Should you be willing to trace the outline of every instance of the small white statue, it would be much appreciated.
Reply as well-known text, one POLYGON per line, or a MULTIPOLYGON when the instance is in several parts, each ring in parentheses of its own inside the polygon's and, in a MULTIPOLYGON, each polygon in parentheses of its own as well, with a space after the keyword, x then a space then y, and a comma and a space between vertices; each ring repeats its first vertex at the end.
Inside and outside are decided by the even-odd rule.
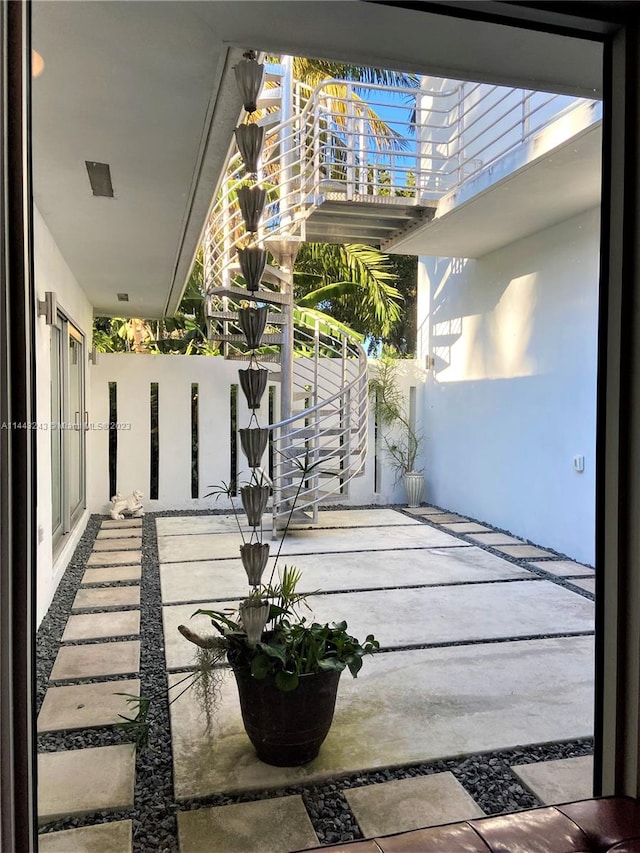
POLYGON ((126 513, 133 517, 140 517, 144 515, 144 512, 141 500, 143 493, 135 489, 127 498, 123 498, 120 492, 112 497, 112 507, 110 511, 110 515, 113 520, 120 520, 124 519, 126 513))

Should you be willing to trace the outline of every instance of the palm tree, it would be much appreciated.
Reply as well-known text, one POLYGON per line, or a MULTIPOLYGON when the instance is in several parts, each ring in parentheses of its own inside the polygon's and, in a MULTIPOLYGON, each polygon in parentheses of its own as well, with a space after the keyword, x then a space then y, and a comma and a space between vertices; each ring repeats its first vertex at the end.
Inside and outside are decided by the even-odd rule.
MULTIPOLYGON (((302 244, 294 268, 294 300, 301 309, 313 309, 331 317, 363 336, 369 336, 379 340, 388 338, 401 319, 403 297, 394 285, 397 279, 388 257, 375 248, 358 244, 302 244)), ((329 79, 341 80, 406 88, 418 88, 419 82, 417 75, 326 60, 294 56, 292 63, 293 77, 310 87, 314 87, 329 79)), ((405 141, 373 111, 363 103, 362 111, 370 125, 378 145, 393 148, 405 148, 405 141)), ((335 98, 335 105, 344 104, 347 89, 343 82, 327 85, 327 93, 335 98)))
POLYGON ((378 250, 369 246, 354 244, 327 244, 307 243, 301 245, 294 269, 294 301, 301 308, 319 311, 339 321, 362 336, 372 336, 377 339, 387 338, 402 315, 402 296, 393 283, 398 279, 390 267, 389 258, 378 250))

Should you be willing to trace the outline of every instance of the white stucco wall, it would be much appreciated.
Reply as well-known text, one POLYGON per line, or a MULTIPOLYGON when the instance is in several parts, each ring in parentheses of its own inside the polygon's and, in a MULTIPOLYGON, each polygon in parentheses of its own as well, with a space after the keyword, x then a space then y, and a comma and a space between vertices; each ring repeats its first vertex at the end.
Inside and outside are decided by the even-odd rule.
MULTIPOLYGON (((49 430, 51 401, 50 392, 50 328, 43 317, 36 317, 36 409, 39 428, 37 432, 37 513, 38 535, 37 566, 37 617, 38 625, 46 612, 61 577, 85 528, 88 512, 84 514, 72 531, 64 536, 64 540, 54 559, 52 541, 51 462, 51 438, 49 430)), ((91 346, 92 307, 60 252, 39 210, 34 207, 34 261, 37 298, 43 301, 46 290, 56 293, 58 306, 84 335, 87 354, 91 346)), ((86 382, 86 406, 90 407, 89 383, 86 382)), ((87 476, 90 477, 91 459, 87 457, 87 476)), ((87 363, 86 372, 91 369, 87 363)))
MULTIPOLYGON (((238 370, 244 363, 225 359, 169 355, 99 354, 97 366, 91 368, 92 404, 88 421, 93 425, 109 423, 108 384, 115 381, 117 387, 117 420, 121 426, 117 439, 117 490, 126 495, 136 488, 144 493, 144 507, 149 511, 226 508, 229 500, 204 497, 214 485, 230 482, 230 385, 238 382, 238 370), (158 382, 159 400, 159 487, 157 500, 150 500, 150 385, 158 382), (199 403, 199 498, 191 497, 191 383, 198 383, 199 403)), ((369 449, 364 474, 349 483, 349 495, 340 501, 351 506, 405 502, 403 484, 395 482, 393 473, 385 463, 384 454, 380 454, 380 473, 377 493, 375 486, 375 435, 373 413, 369 414, 369 449)), ((95 428, 88 431, 88 454, 92 461, 92 474, 88 483, 88 506, 91 512, 105 513, 109 508, 108 431, 95 428)), ((412 359, 400 362, 400 382, 408 398, 410 386, 416 387, 417 411, 422 407, 420 402, 425 373, 412 359)), ((320 399, 330 397, 338 387, 331 375, 340 371, 340 360, 324 359, 320 374, 320 399)), ((241 390, 238 395, 238 421, 240 426, 247 425, 250 415, 241 390)), ((246 459, 238 447, 239 481, 247 479, 246 459)), ((258 415, 261 425, 267 424, 268 410, 266 394, 258 415)), ((279 411, 277 404, 278 384, 273 382, 276 392, 276 419, 279 411)), ((304 369, 301 360, 296 360, 296 370, 304 369)), ((314 375, 311 367, 303 375, 314 375)))
POLYGON ((432 502, 479 519, 592 565, 594 558, 595 431, 598 267, 599 261, 599 211, 595 208, 477 260, 421 258, 418 311, 420 356, 434 358, 434 368, 428 374, 423 412, 426 446, 427 498, 432 502), (574 471, 573 456, 584 455, 584 473, 574 471))

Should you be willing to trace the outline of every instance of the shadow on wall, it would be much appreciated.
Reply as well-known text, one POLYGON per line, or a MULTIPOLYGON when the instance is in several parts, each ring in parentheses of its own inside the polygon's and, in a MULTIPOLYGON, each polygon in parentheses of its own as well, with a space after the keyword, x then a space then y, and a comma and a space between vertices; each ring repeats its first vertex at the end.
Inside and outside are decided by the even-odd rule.
POLYGON ((466 259, 430 259, 433 263, 429 273, 432 294, 428 333, 434 371, 440 381, 452 381, 505 378, 532 375, 545 370, 531 352, 538 307, 537 272, 525 272, 508 280, 492 277, 490 267, 479 282, 472 269, 479 262, 466 259), (456 359, 452 357, 456 345, 456 359))

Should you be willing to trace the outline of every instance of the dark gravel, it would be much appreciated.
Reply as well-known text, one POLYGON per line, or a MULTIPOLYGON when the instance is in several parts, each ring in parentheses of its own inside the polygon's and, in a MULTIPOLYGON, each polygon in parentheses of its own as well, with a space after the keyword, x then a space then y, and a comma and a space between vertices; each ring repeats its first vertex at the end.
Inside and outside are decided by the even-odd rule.
MULTIPOLYGON (((452 772, 486 814, 496 814, 539 805, 537 799, 521 785, 510 769, 511 765, 593 754, 592 739, 548 744, 386 769, 368 773, 354 773, 327 782, 233 795, 219 794, 178 803, 174 802, 168 702, 162 627, 155 518, 159 516, 227 514, 228 510, 212 511, 170 511, 145 515, 143 522, 141 605, 141 695, 153 697, 149 719, 149 747, 137 750, 135 798, 135 808, 116 812, 104 812, 58 821, 41 828, 41 833, 122 819, 132 819, 134 828, 133 853, 177 853, 176 813, 181 811, 297 794, 301 795, 321 844, 329 844, 361 838, 362 834, 343 794, 349 788, 447 771, 452 772)), ((37 635, 37 706, 39 710, 47 688, 47 682, 67 619, 98 529, 105 516, 92 516, 37 635)), ((128 741, 132 736, 112 727, 38 735, 38 750, 42 752, 108 745, 128 741)), ((525 561, 507 557, 500 552, 493 551, 498 555, 528 569, 539 576, 565 586, 567 581, 537 570, 525 561)), ((110 680, 116 682, 132 676, 121 676, 110 680)))

